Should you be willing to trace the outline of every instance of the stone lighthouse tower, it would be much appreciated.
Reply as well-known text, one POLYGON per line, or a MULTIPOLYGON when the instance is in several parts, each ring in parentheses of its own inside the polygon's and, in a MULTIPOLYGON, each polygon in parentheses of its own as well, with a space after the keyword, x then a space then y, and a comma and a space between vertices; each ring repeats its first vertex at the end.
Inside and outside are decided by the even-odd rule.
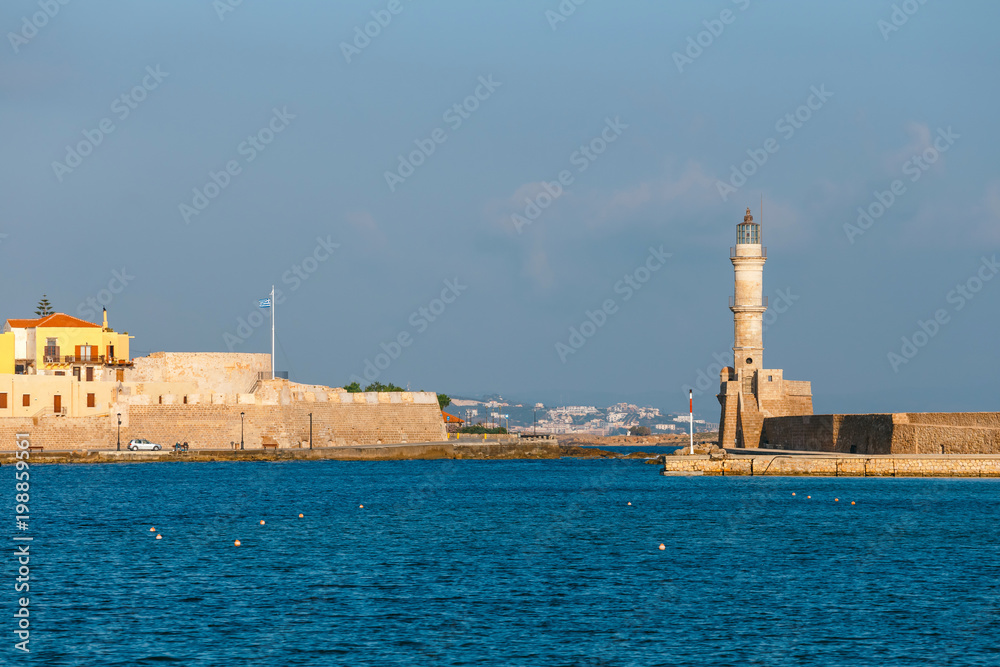
POLYGON ((737 226, 737 245, 731 250, 730 257, 735 273, 735 290, 729 306, 734 315, 734 367, 738 373, 751 377, 754 371, 762 368, 763 344, 763 316, 768 304, 763 296, 763 268, 766 261, 766 249, 762 245, 760 223, 755 223, 748 207, 743 222, 737 226))
POLYGON ((766 261, 766 249, 762 244, 761 225, 755 221, 748 207, 742 223, 737 225, 737 243, 729 252, 735 275, 735 289, 729 303, 734 319, 733 366, 722 369, 720 376, 720 392, 717 397, 722 407, 720 422, 720 446, 756 448, 766 441, 765 418, 770 417, 812 414, 811 383, 785 380, 781 369, 765 369, 763 365, 763 341, 764 315, 769 304, 763 294, 763 268, 766 261))

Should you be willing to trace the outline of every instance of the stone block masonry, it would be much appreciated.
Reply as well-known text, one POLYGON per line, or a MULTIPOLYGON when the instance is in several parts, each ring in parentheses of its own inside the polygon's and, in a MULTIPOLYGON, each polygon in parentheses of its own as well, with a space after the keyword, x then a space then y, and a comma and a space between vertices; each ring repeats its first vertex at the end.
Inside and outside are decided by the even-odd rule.
POLYGON ((914 454, 1000 454, 1000 412, 982 412, 978 413, 897 413, 857 415, 818 415, 775 417, 764 419, 764 437, 769 448, 789 450, 884 455, 914 454))
POLYGON ((811 457, 807 455, 781 455, 771 456, 762 455, 758 456, 743 456, 721 460, 711 460, 707 457, 666 457, 665 469, 661 459, 660 467, 670 474, 695 474, 729 476, 818 476, 841 477, 1000 477, 1000 457, 946 456, 828 457, 811 457))
MULTIPOLYGON (((435 394, 402 392, 381 394, 351 394, 333 392, 320 395, 327 400, 308 400, 316 396, 296 396, 287 401, 242 403, 235 400, 222 403, 121 404, 122 420, 121 434, 122 448, 133 438, 145 438, 169 448, 176 442, 188 442, 192 449, 231 449, 233 442, 238 448, 241 436, 241 411, 244 447, 260 449, 264 442, 277 444, 279 448, 307 448, 309 444, 309 414, 312 414, 313 447, 320 447, 442 441, 447 436, 435 394)), ((42 445, 47 450, 115 449, 117 439, 117 413, 103 416, 72 418, 49 415, 36 419, 0 419, 0 450, 14 449, 14 433, 30 432, 33 444, 42 445)))
POLYGON ((144 357, 138 357, 133 360, 134 367, 126 372, 126 382, 143 384, 160 383, 183 383, 196 385, 202 393, 223 393, 230 394, 250 392, 260 373, 270 371, 270 355, 247 353, 185 353, 157 352, 144 357))

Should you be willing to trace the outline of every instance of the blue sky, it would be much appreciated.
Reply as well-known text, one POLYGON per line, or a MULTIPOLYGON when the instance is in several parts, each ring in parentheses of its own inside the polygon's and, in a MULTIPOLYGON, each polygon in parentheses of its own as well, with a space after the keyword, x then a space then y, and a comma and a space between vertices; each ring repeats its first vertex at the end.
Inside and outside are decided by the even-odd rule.
MULTIPOLYGON (((269 325, 242 326, 273 283, 284 292, 278 310, 279 365, 300 381, 339 385, 366 372, 397 384, 461 395, 498 392, 526 400, 593 402, 627 399, 684 411, 687 387, 718 371, 714 355, 732 356, 732 268, 727 254, 746 206, 756 215, 764 198, 765 295, 791 303, 766 330, 765 364, 812 383, 817 412, 996 410, 998 396, 987 370, 994 362, 1000 286, 990 263, 1000 240, 1000 172, 997 167, 997 3, 792 2, 743 0, 690 3, 628 2, 295 2, 57 2, 10 0, 0 8, 0 108, 3 120, 0 316, 27 317, 45 292, 58 310, 78 315, 106 301, 113 326, 135 335, 134 350, 269 351, 269 325), (556 350, 610 299, 613 311, 572 354, 556 350), (661 247, 670 257, 628 296, 620 284, 661 247), (753 153, 762 162, 725 201, 718 189, 753 153), (855 228, 859 210, 888 199, 896 180, 898 196, 866 229, 855 228), (529 202, 548 204, 530 224, 517 226, 511 216, 531 211, 529 202), (592 160, 579 151, 603 134, 612 138, 592 160), (421 146, 412 175, 398 164, 421 146), (796 112, 808 119, 791 128, 779 120, 796 112), (552 199, 561 171, 570 183, 552 199), (83 142, 84 157, 66 156, 83 142)), ((714 382, 698 395, 699 416, 717 417, 714 382)))

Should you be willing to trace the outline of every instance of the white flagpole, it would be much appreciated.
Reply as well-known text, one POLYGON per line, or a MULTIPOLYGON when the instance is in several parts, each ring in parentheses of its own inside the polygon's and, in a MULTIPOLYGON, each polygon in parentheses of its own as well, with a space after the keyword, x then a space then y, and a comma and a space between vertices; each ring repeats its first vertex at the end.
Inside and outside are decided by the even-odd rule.
POLYGON ((693 456, 694 452, 693 441, 693 390, 689 390, 689 412, 690 416, 689 420, 690 426, 690 452, 693 456))
POLYGON ((276 307, 274 293, 274 285, 272 285, 271 298, 271 304, 272 334, 271 359, 271 380, 275 379, 275 311, 276 307))

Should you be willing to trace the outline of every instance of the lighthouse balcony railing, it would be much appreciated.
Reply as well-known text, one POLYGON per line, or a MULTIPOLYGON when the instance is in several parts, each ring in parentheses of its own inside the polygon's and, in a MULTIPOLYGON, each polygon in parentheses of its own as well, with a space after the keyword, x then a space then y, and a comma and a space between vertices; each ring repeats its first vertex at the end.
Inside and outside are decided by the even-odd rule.
POLYGON ((767 248, 762 246, 760 250, 760 254, 758 255, 737 254, 737 247, 732 247, 731 245, 730 256, 731 259, 735 258, 746 257, 760 257, 767 258, 767 248))
POLYGON ((768 297, 765 296, 760 299, 744 299, 737 302, 736 296, 729 296, 729 308, 738 307, 760 307, 767 308, 769 305, 768 297))

